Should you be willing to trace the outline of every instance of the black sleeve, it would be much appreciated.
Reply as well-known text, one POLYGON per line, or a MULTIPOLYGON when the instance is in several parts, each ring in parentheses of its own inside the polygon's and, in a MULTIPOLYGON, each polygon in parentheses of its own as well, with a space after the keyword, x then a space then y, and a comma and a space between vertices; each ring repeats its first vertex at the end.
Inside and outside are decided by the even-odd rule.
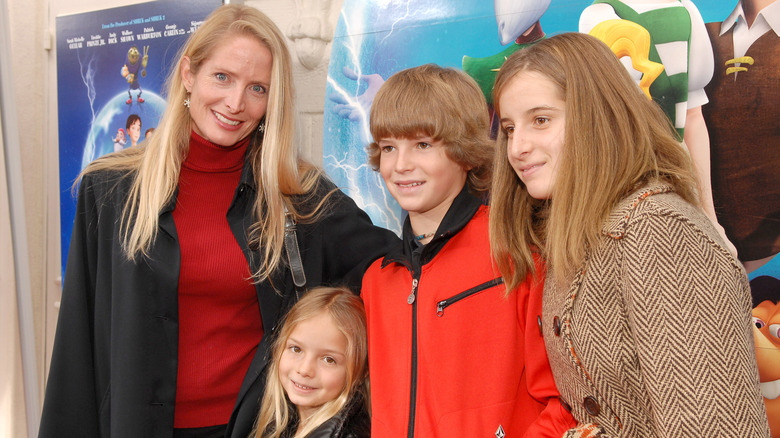
POLYGON ((88 436, 100 436, 99 414, 100 398, 97 389, 93 352, 95 348, 92 335, 94 315, 95 273, 97 249, 96 227, 97 219, 97 207, 93 188, 89 181, 89 177, 85 177, 80 187, 64 282, 50 370, 47 382, 39 433, 39 437, 88 436))
POLYGON ((301 251, 307 275, 307 287, 311 288, 320 284, 346 286, 359 295, 363 273, 373 261, 385 255, 395 246, 400 245, 400 238, 394 233, 384 228, 373 225, 368 215, 348 196, 336 188, 332 182, 323 179, 314 199, 322 199, 322 195, 328 197, 322 216, 309 227, 302 227, 304 246, 301 251))

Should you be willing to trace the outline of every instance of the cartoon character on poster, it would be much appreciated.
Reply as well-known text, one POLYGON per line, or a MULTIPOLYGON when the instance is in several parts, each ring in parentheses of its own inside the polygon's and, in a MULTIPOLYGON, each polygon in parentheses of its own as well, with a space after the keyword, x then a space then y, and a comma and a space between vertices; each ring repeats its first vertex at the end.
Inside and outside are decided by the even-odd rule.
POLYGON ((495 0, 494 7, 500 43, 507 47, 500 52, 490 56, 480 58, 476 57, 464 56, 462 62, 462 69, 477 82, 485 97, 491 113, 493 135, 497 133, 498 123, 493 117, 493 86, 498 71, 508 56, 517 51, 543 38, 545 34, 539 21, 550 5, 551 0, 527 0, 523 1, 501 0, 495 0))
POLYGON ((116 132, 117 126, 124 128, 126 140, 125 148, 138 145, 142 140, 142 129, 143 121, 157 121, 162 116, 166 103, 159 94, 147 89, 144 93, 145 99, 135 100, 127 104, 125 92, 119 92, 99 108, 89 129, 81 158, 81 168, 85 167, 88 163, 100 156, 116 150, 114 141, 105 140, 107 132, 116 132))
POLYGON ((754 335, 761 387, 773 437, 780 437, 780 280, 777 276, 761 275, 751 280, 751 289, 753 297, 753 307, 754 335))
POLYGON ((780 437, 780 308, 780 182, 780 109, 777 104, 780 98, 780 2, 773 0, 740 0, 729 14, 725 14, 717 21, 707 23, 706 28, 714 51, 715 67, 713 79, 706 88, 710 101, 703 112, 710 134, 712 154, 712 181, 715 204, 719 219, 739 251, 740 258, 748 271, 753 295, 756 347, 761 383, 773 437, 780 437))
POLYGON ((116 137, 111 140, 114 142, 114 152, 120 151, 124 149, 126 142, 126 137, 124 128, 119 128, 117 132, 116 137))
POLYGON ((780 108, 777 104, 780 99, 780 5, 777 1, 757 0, 741 0, 723 21, 706 24, 714 52, 716 66, 713 78, 706 89, 711 103, 704 108, 704 115, 710 132, 712 148, 712 176, 716 205, 720 219, 739 251, 740 258, 750 272, 766 264, 780 264, 776 257, 780 251, 780 149, 780 108))
POLYGON ((136 114, 130 114, 127 119, 125 124, 125 128, 131 142, 130 146, 136 146, 139 142, 141 134, 142 122, 141 118, 136 114))
POLYGON ((649 94, 664 110, 688 148, 694 163, 702 192, 701 197, 705 212, 713 222, 731 251, 737 253, 718 221, 713 203, 710 172, 710 148, 709 135, 702 114, 702 106, 708 102, 704 87, 709 83, 713 73, 713 62, 712 51, 702 16, 692 1, 665 0, 649 2, 642 0, 597 0, 580 13, 579 32, 589 33, 603 40, 615 50, 612 43, 618 41, 632 41, 636 44, 649 36, 649 52, 632 58, 627 56, 622 57, 624 64, 637 82, 643 81, 649 84, 649 94), (648 62, 664 68, 652 73, 635 69, 638 62, 648 62))
POLYGON ((128 93, 129 97, 126 102, 128 105, 132 103, 132 90, 139 90, 136 99, 138 103, 143 103, 145 99, 141 98, 142 90, 139 83, 139 75, 146 78, 146 69, 148 62, 148 54, 149 46, 143 46, 143 57, 140 58, 139 50, 134 44, 128 51, 126 61, 121 70, 121 75, 128 82, 129 86, 128 93))

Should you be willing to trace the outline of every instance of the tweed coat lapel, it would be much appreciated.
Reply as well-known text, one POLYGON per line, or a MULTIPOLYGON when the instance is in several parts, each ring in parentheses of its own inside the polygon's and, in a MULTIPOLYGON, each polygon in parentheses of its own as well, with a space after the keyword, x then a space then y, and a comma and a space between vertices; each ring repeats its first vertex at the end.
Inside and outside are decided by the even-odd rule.
MULTIPOLYGON (((634 303, 627 300, 623 293, 626 267, 611 260, 622 252, 621 241, 628 231, 630 220, 640 202, 650 196, 673 191, 669 185, 650 184, 623 198, 610 213, 601 230, 605 237, 596 251, 589 249, 581 267, 570 284, 562 285, 546 281, 543 305, 544 335, 553 372, 563 399, 571 408, 576 418, 610 425, 619 430, 623 430, 624 423, 628 423, 627 436, 646 433, 647 429, 635 429, 635 419, 652 417, 653 413, 647 410, 651 404, 646 394, 639 390, 644 384, 644 378, 633 354, 636 342, 628 325, 634 303), (621 420, 626 415, 628 421, 621 420)), ((641 270, 641 266, 628 269, 641 270)))
POLYGON ((750 295, 744 271, 723 246, 712 224, 699 209, 671 193, 671 186, 650 184, 629 195, 614 208, 602 228, 603 237, 598 247, 589 251, 583 267, 570 283, 556 285, 549 275, 545 287, 543 305, 543 333, 552 370, 562 398, 579 422, 599 424, 609 437, 696 436, 767 436, 766 416, 760 394, 750 324, 750 295), (724 383, 719 376, 730 376, 736 383, 724 383))
POLYGON ((602 232, 605 236, 617 239, 621 239, 625 233, 631 214, 640 202, 650 196, 658 194, 672 192, 673 188, 668 185, 654 184, 642 188, 620 201, 616 207, 611 211, 607 220, 602 228, 602 232))

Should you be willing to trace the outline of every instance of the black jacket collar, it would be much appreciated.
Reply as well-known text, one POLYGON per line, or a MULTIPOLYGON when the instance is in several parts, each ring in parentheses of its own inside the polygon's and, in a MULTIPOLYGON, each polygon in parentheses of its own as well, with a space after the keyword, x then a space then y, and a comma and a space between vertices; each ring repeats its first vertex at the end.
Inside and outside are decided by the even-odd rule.
POLYGON ((464 185, 461 191, 454 200, 438 227, 432 240, 421 249, 415 240, 408 215, 404 221, 401 244, 385 256, 382 263, 383 268, 389 264, 394 262, 403 264, 413 271, 433 259, 449 240, 453 236, 466 226, 482 204, 481 200, 468 191, 468 186, 464 185), (417 259, 419 254, 419 262, 417 259))

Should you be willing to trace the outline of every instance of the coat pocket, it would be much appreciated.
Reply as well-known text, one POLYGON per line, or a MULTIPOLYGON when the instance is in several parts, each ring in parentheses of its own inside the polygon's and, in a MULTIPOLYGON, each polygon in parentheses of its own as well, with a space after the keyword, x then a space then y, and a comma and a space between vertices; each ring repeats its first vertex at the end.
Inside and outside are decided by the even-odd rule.
POLYGON ((437 316, 442 317, 446 308, 475 295, 479 293, 502 284, 504 282, 502 276, 473 287, 467 290, 457 294, 451 297, 437 302, 437 316))

